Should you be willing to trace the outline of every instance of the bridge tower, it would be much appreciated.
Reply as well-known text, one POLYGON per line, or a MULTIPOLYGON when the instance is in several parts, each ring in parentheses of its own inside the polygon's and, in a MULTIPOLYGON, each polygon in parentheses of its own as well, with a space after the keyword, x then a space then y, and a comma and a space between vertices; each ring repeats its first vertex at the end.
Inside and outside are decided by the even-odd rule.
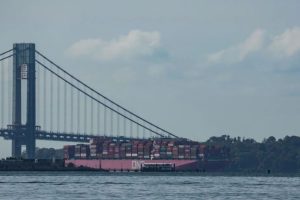
POLYGON ((13 104, 12 115, 13 113, 12 126, 15 134, 12 140, 12 156, 17 158, 21 156, 21 150, 22 145, 25 145, 28 158, 33 160, 35 157, 35 152, 36 142, 35 138, 36 116, 36 108, 35 101, 36 97, 35 72, 35 44, 31 43, 18 43, 13 45, 13 49, 14 53, 13 58, 13 104), (26 117, 25 124, 22 124, 22 89, 26 90, 26 117), (22 84, 24 85, 22 88, 22 84))

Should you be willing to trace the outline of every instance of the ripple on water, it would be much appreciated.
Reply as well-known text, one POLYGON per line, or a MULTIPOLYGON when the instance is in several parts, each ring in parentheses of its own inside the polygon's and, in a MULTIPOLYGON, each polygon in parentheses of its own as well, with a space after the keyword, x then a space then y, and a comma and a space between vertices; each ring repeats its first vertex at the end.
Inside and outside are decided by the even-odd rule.
POLYGON ((170 199, 174 200, 179 199, 299 199, 300 195, 300 177, 240 177, 196 176, 180 176, 176 175, 160 176, 130 174, 112 175, 85 173, 65 174, 61 173, 57 174, 45 173, 35 174, 37 173, 15 174, 0 174, 0 199, 41 199, 45 200, 52 199, 116 199, 120 200, 131 199, 170 199))

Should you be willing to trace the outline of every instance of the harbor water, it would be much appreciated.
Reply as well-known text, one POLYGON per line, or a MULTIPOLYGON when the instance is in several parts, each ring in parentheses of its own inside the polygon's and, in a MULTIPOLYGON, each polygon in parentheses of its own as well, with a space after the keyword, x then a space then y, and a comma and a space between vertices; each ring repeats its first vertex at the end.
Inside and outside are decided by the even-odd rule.
POLYGON ((9 199, 29 199, 41 199, 45 200, 56 199, 114 199, 122 200, 133 199, 147 199, 151 200, 168 199, 173 200, 178 199, 278 199, 300 199, 300 177, 244 176, 216 176, 193 174, 183 174, 175 173, 171 174, 123 173, 108 173, 86 172, 0 172, 0 199, 8 200, 9 199))

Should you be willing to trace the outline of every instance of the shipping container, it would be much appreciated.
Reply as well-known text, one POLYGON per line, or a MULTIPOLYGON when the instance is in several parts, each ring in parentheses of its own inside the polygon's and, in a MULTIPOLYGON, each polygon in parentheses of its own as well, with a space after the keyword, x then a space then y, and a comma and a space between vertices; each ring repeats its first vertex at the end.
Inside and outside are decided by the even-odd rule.
POLYGON ((225 158, 229 151, 225 148, 220 146, 207 146, 203 144, 191 141, 177 139, 156 139, 134 140, 125 140, 110 139, 106 137, 101 137, 99 138, 94 138, 90 141, 90 145, 82 144, 72 145, 68 145, 64 146, 64 158, 67 159, 101 159, 144 159, 167 160, 177 159, 182 160, 193 160, 197 159, 201 160, 206 159, 207 155, 209 155, 214 158, 225 158))
POLYGON ((64 148, 64 159, 74 159, 75 157, 75 145, 65 145, 64 148))

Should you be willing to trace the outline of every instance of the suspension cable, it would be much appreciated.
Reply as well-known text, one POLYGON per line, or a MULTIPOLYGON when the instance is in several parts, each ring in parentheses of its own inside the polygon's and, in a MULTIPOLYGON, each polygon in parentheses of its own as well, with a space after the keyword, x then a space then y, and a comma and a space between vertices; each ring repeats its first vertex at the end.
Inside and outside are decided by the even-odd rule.
MULTIPOLYGON (((123 118, 123 133, 126 138, 127 133, 127 129, 126 124, 127 126, 126 121, 126 117, 123 118)), ((124 112, 124 117, 126 115, 126 112, 124 112)))
POLYGON ((104 106, 104 136, 108 135, 107 134, 107 108, 108 107, 104 106))
MULTIPOLYGON (((4 63, 2 61, 1 63, 1 93, 4 94, 5 94, 5 82, 4 77, 5 79, 4 71, 5 71, 4 67, 4 63)), ((1 128, 4 128, 4 99, 6 98, 2 97, 1 98, 1 112, 0 110, 1 114, 1 128)))
POLYGON ((70 103, 71 101, 70 106, 70 116, 71 114, 70 118, 71 122, 70 123, 70 132, 72 133, 74 132, 73 127, 73 116, 74 114, 73 109, 74 105, 72 104, 74 104, 73 99, 74 98, 73 87, 70 86, 70 93, 71 91, 70 98, 70 103))
POLYGON ((139 126, 137 124, 136 128, 137 134, 137 138, 139 138, 139 126))
POLYGON ((2 53, 0 53, 0 57, 1 56, 10 52, 14 50, 13 49, 9 49, 11 50, 8 50, 2 53))
POLYGON ((63 87, 64 91, 63 89, 64 95, 63 93, 64 98, 63 102, 64 108, 64 112, 63 114, 64 118, 63 123, 64 121, 64 131, 66 134, 67 130, 67 107, 68 109, 67 104, 67 84, 68 83, 64 82, 64 89, 63 87))
POLYGON ((110 132, 110 136, 111 136, 115 135, 113 134, 114 130, 113 123, 113 112, 111 109, 110 112, 111 110, 110 114, 111 118, 110 125, 110 130, 111 128, 110 132))
POLYGON ((12 124, 12 78, 11 78, 13 70, 12 69, 12 64, 11 59, 8 59, 8 73, 7 77, 8 85, 7 83, 8 87, 7 91, 8 93, 8 124, 12 124))
MULTIPOLYGON (((84 134, 87 134, 87 97, 88 96, 84 95, 84 112, 83 110, 84 114, 84 120, 83 118, 84 122, 84 134)), ((86 93, 86 88, 84 88, 84 93, 86 93)))
MULTIPOLYGON (((80 114, 81 114, 80 111, 81 108, 80 103, 81 95, 80 97, 80 92, 81 91, 77 90, 77 132, 79 135, 80 131, 80 122, 81 124, 80 117, 81 119, 80 114)), ((78 87, 79 87, 78 81, 77 83, 78 87)))
MULTIPOLYGON (((58 76, 57 79, 57 132, 60 132, 60 80, 58 76)), ((57 69, 57 73, 59 74, 59 72, 57 69)), ((65 122, 64 125, 65 127, 65 122)))
POLYGON ((145 139, 145 128, 143 128, 143 139, 145 139))
POLYGON ((91 129, 91 134, 95 133, 94 132, 94 114, 93 103, 93 99, 89 99, 91 100, 91 120, 90 118, 91 125, 90 123, 91 129))
POLYGON ((39 124, 40 122, 40 95, 41 97, 40 92, 40 70, 39 63, 36 67, 36 82, 37 80, 36 89, 36 114, 37 124, 41 125, 39 124))
MULTIPOLYGON (((117 135, 119 138, 120 134, 119 126, 120 120, 120 115, 117 115, 117 135)), ((117 111, 119 112, 119 107, 117 107, 117 111)))
POLYGON ((130 121, 130 138, 134 137, 133 136, 133 124, 131 120, 130 121))
POLYGON ((68 75, 72 78, 74 79, 87 88, 100 96, 116 106, 119 107, 130 114, 139 119, 162 131, 176 138, 180 138, 179 137, 162 128, 161 128, 158 126, 145 119, 134 113, 128 110, 122 106, 113 101, 95 90, 84 83, 78 79, 74 76, 69 73, 58 65, 49 59, 38 51, 37 50, 35 51, 50 63, 61 70, 62 71, 68 75))
POLYGON ((2 61, 9 58, 13 56, 15 54, 11 54, 11 55, 1 58, 0 61, 2 61))
POLYGON ((97 134, 100 134, 100 121, 101 123, 100 118, 100 104, 97 104, 97 122, 96 120, 97 124, 97 134))
POLYGON ((43 99, 44 103, 43 101, 44 108, 43 111, 43 124, 44 130, 47 130, 47 116, 46 114, 48 109, 46 108, 48 107, 47 104, 47 84, 46 86, 47 82, 47 73, 46 69, 42 70, 45 72, 43 74, 44 78, 43 83, 44 89, 43 94, 44 92, 43 97, 44 95, 43 99))
POLYGON ((50 76, 50 132, 54 131, 53 130, 53 73, 51 73, 50 76))
POLYGON ((49 68, 45 65, 40 62, 41 61, 36 60, 36 62, 43 66, 43 67, 56 76, 60 76, 58 77, 62 79, 62 80, 66 82, 73 87, 82 93, 90 98, 95 99, 93 100, 101 104, 106 108, 108 108, 118 114, 126 118, 132 123, 138 124, 139 126, 143 127, 159 136, 164 137, 166 137, 165 136, 161 134, 156 131, 149 128, 139 123, 119 112, 113 108, 109 106, 104 103, 93 97, 82 89, 81 89, 77 86, 76 86, 69 81, 64 79, 63 77, 59 75, 51 69, 49 68))

